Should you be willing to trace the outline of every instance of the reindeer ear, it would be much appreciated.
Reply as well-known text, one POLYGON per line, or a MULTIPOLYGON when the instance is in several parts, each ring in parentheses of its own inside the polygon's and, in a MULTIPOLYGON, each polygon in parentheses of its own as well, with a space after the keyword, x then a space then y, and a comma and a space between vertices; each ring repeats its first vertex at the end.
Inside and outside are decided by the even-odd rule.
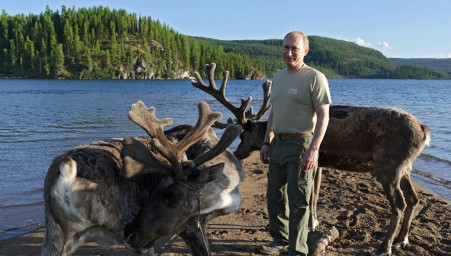
POLYGON ((207 168, 206 170, 207 170, 209 174, 209 178, 208 178, 207 182, 209 182, 213 181, 217 179, 222 175, 224 167, 225 167, 225 163, 221 163, 214 165, 207 168))
POLYGON ((254 131, 253 130, 253 126, 252 121, 248 119, 245 125, 244 130, 250 132, 254 131))
POLYGON ((205 182, 207 183, 215 180, 221 176, 225 165, 224 163, 221 163, 214 165, 200 169, 193 170, 188 178, 188 180, 201 183, 201 182, 205 182))

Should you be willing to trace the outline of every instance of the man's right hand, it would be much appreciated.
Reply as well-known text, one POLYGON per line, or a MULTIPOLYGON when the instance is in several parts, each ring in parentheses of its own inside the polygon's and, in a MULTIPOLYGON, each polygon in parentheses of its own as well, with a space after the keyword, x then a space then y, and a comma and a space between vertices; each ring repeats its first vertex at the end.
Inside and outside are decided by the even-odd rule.
POLYGON ((265 164, 269 164, 269 160, 268 155, 270 147, 267 145, 263 145, 260 151, 260 158, 261 162, 265 164))

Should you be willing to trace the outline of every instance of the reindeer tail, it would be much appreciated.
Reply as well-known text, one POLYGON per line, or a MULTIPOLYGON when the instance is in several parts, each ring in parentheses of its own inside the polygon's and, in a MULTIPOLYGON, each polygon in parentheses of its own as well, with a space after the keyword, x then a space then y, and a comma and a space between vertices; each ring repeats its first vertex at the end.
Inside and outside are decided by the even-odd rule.
POLYGON ((427 125, 421 124, 421 127, 423 131, 424 135, 424 142, 426 146, 429 146, 431 137, 431 133, 430 129, 427 125))

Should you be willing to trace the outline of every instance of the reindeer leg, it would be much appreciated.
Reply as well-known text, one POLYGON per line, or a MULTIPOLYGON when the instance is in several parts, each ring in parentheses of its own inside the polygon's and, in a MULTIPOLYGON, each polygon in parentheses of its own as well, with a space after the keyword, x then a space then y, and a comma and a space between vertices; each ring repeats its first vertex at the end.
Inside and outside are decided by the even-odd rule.
MULTIPOLYGON (((378 176, 378 178, 382 185, 387 198, 389 200, 391 207, 391 218, 389 227, 388 227, 386 236, 382 244, 372 255, 375 256, 387 256, 391 255, 391 247, 398 227, 404 210, 406 206, 402 192, 399 186, 399 178, 397 181, 395 177, 378 176)), ((383 173, 381 170, 377 173, 383 173)), ((398 171, 394 173, 399 173, 398 171)))
POLYGON ((206 229, 207 221, 205 221, 205 218, 199 223, 196 217, 190 219, 185 228, 179 235, 185 242, 189 248, 192 255, 197 256, 207 256, 211 255, 206 234, 206 229))
POLYGON ((41 256, 51 256, 62 255, 64 244, 64 236, 61 227, 57 224, 55 222, 51 216, 47 214, 46 219, 46 229, 41 249, 41 256))
POLYGON ((46 229, 46 232, 43 243, 41 249, 41 256, 52 256, 71 255, 77 248, 81 242, 77 236, 69 233, 65 238, 62 232, 60 236, 54 234, 50 235, 46 229))
POLYGON ((313 187, 310 202, 310 207, 311 215, 309 223, 311 231, 314 231, 319 225, 319 223, 317 215, 317 201, 318 201, 321 182, 322 174, 322 167, 319 167, 316 172, 314 179, 313 187))
POLYGON ((224 209, 219 209, 221 210, 216 210, 207 214, 203 215, 197 221, 197 217, 191 219, 188 224, 186 229, 181 233, 179 234, 188 246, 193 254, 194 255, 204 256, 205 255, 211 255, 206 232, 207 228, 206 228, 209 221, 219 216, 226 214, 229 211, 224 211, 224 209))
POLYGON ((79 238, 76 233, 70 232, 64 232, 62 227, 57 223, 55 221, 51 214, 46 214, 46 229, 43 242, 41 249, 41 256, 50 256, 69 255, 73 253, 76 249, 80 243, 79 238))
POLYGON ((411 223, 414 216, 415 211, 418 206, 419 200, 410 179, 410 176, 407 174, 401 178, 401 182, 400 185, 406 199, 407 206, 405 210, 403 220, 400 231, 398 237, 394 240, 393 248, 397 248, 400 247, 404 248, 409 242, 408 235, 410 228, 411 223))

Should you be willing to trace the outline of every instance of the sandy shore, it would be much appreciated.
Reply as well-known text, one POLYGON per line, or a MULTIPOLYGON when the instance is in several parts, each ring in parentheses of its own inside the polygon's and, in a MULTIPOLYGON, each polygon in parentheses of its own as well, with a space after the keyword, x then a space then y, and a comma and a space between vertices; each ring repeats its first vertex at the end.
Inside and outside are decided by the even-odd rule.
MULTIPOLYGON (((320 223, 320 229, 311 233, 309 244, 313 246, 317 238, 335 226, 339 233, 339 237, 328 246, 324 255, 337 256, 362 256, 369 255, 381 242, 386 233, 386 227, 389 222, 390 208, 379 183, 368 174, 362 174, 327 169, 324 173, 320 198, 318 204, 318 212, 320 223)), ((267 229, 266 190, 266 178, 267 168, 258 161, 256 153, 244 162, 246 173, 246 178, 242 185, 242 193, 244 201, 240 211, 213 220, 209 225, 208 234, 210 246, 214 255, 251 255, 258 254, 257 247, 271 240, 267 229)), ((420 201, 420 206, 413 221, 409 238, 410 242, 406 248, 394 250, 393 254, 399 256, 406 256, 451 255, 451 203, 436 196, 419 185, 415 184, 420 201)), ((0 255, 39 255, 44 232, 43 228, 38 230, 18 237, 0 241, 0 255)), ((78 249, 75 255, 135 255, 120 245, 109 248, 103 248, 94 243, 87 243, 78 249)), ((178 237, 174 238, 157 250, 159 255, 189 255, 187 249, 178 237)))

